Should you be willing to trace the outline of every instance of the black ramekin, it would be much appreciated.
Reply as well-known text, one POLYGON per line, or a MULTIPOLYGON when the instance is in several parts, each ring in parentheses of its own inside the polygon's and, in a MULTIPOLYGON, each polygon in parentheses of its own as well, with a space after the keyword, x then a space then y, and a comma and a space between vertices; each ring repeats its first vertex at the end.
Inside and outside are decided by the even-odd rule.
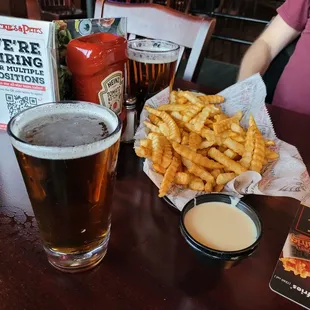
POLYGON ((237 264, 254 253, 260 242, 263 230, 261 219, 255 210, 247 204, 241 200, 237 203, 236 207, 247 214, 251 218, 255 225, 257 230, 257 239, 252 245, 244 249, 236 251, 221 251, 210 248, 196 241, 188 232, 184 224, 184 217, 189 210, 200 204, 210 202, 221 202, 231 204, 231 199, 238 199, 231 196, 223 194, 206 194, 197 197, 189 201, 184 207, 181 213, 180 228, 182 234, 186 241, 195 251, 199 258, 208 263, 217 267, 228 269, 237 264))

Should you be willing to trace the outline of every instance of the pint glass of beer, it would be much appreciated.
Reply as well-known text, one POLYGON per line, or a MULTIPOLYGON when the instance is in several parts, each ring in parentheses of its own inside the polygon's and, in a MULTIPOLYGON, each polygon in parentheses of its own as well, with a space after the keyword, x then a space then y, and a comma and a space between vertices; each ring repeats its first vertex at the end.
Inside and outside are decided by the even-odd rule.
POLYGON ((83 102, 45 103, 26 110, 16 115, 8 124, 8 131, 23 177, 38 225, 42 241, 50 263, 59 270, 70 272, 76 272, 89 269, 97 265, 102 259, 106 253, 110 234, 112 199, 121 128, 121 123, 117 115, 112 111, 100 105, 83 102))
POLYGON ((142 110, 145 100, 151 97, 168 86, 172 87, 174 79, 177 61, 179 54, 179 46, 173 43, 167 41, 151 39, 136 39, 128 41, 128 51, 127 74, 127 92, 129 97, 137 97, 139 105, 137 109, 139 113, 142 110))

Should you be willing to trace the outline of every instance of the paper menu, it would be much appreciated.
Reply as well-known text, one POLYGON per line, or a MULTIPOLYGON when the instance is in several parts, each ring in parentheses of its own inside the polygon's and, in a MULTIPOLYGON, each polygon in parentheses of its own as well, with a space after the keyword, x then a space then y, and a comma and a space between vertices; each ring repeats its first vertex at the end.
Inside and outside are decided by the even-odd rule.
POLYGON ((270 288, 275 292, 306 308, 310 308, 310 208, 305 206, 301 206, 298 211, 289 233, 270 282, 270 288))

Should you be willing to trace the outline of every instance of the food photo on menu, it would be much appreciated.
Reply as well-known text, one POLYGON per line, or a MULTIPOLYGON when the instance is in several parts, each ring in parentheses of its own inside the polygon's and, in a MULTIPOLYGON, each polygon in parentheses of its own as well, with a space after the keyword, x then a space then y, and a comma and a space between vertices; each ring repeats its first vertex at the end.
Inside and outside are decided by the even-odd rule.
MULTIPOLYGON (((28 225, 30 216, 20 207, 27 220, 20 220, 19 229, 32 238, 38 249, 34 259, 24 255, 29 267, 35 262, 54 282, 54 272, 64 287, 73 279, 69 287, 79 293, 83 279, 88 279, 89 291, 103 301, 106 296, 94 292, 107 290, 109 297, 108 309, 179 309, 174 297, 169 300, 169 292, 192 302, 193 308, 182 305, 182 309, 209 309, 209 300, 218 299, 212 292, 228 290, 228 283, 237 283, 254 291, 253 284, 257 280, 257 290, 262 289, 260 309, 295 309, 300 306, 310 310, 310 180, 307 168, 307 161, 294 143, 279 133, 273 116, 276 110, 265 105, 270 92, 265 77, 257 70, 248 74, 250 55, 257 44, 253 44, 243 59, 238 80, 216 90, 198 85, 188 76, 193 55, 183 50, 194 46, 210 18, 189 15, 190 25, 202 24, 191 43, 174 42, 166 36, 162 38, 147 36, 148 27, 134 37, 130 32, 134 27, 130 18, 102 13, 104 18, 66 18, 48 21, 16 18, 0 15, 0 133, 10 145, 10 150, 31 206, 33 223, 28 225), (201 296, 188 290, 188 281, 200 283, 202 275, 213 283, 211 295, 209 282, 201 296), (291 226, 273 229, 269 224, 284 217, 291 222, 291 226), (280 204, 289 205, 291 200, 299 205, 295 217, 280 204), (178 77, 180 62, 189 55, 183 80, 178 77), (259 284, 259 271, 268 262, 268 278, 264 270, 259 284), (282 229, 283 240, 269 238, 282 229), (123 287, 117 296, 113 296, 113 287, 123 287), (256 201, 267 201, 263 211, 256 201), (279 250, 276 254, 268 250, 275 246, 279 250), (133 278, 133 271, 139 280, 127 280, 133 278), (135 297, 140 289, 143 297, 135 297), (125 308, 122 299, 130 302, 125 308)), ((4 193, 9 186, 4 186, 0 167, 0 223, 4 224, 6 245, 12 250, 22 237, 15 238, 15 216, 20 211, 11 211, 4 193)), ((215 309, 253 309, 235 296, 237 288, 233 287, 230 293, 236 301, 216 301, 215 309)), ((29 300, 24 309, 49 308, 41 297, 48 295, 43 284, 39 289, 38 305, 29 300)), ((107 3, 107 7, 142 8, 138 5, 107 3)), ((4 310, 20 309, 8 303, 0 292, 0 304, 3 297, 4 310)), ((277 105, 279 116, 295 114, 277 105)), ((231 6, 223 17, 238 16, 231 6)), ((79 304, 67 308, 84 309, 84 301, 79 304)), ((172 15, 184 19, 183 13, 172 11, 172 15)), ((152 13, 162 6, 151 3, 152 13)), ((213 20, 224 4, 221 0, 213 20)), ((104 3, 96 1, 96 10, 104 3)), ((24 253, 29 250, 25 241, 24 253)), ((276 91, 275 101, 281 97, 276 91)))

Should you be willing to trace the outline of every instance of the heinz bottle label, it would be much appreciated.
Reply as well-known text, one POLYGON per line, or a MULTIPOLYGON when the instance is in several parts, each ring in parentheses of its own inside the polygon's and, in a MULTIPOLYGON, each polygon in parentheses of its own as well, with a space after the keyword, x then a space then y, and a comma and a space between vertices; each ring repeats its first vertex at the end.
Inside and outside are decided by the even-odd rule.
POLYGON ((106 77, 101 83, 102 88, 99 92, 98 94, 99 100, 101 105, 105 106, 110 109, 114 111, 116 114, 120 114, 122 108, 123 100, 123 96, 124 80, 122 71, 116 71, 106 77))

